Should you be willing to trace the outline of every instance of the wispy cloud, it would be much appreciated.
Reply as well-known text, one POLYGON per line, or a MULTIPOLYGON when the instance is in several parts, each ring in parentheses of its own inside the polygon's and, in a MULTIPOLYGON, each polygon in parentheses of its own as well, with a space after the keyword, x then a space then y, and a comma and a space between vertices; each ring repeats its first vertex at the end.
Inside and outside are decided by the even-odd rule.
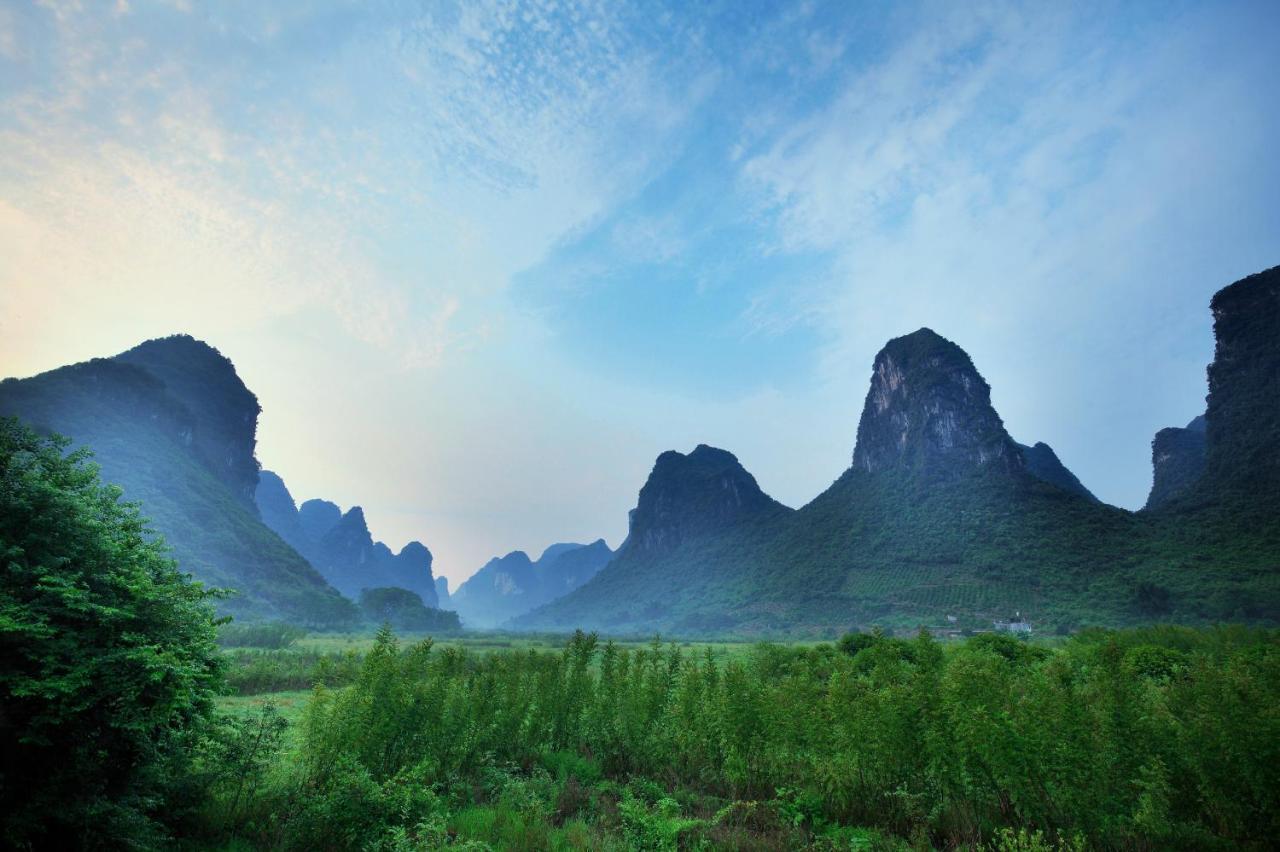
POLYGON ((1277 260, 1279 170, 1267 145, 1280 128, 1271 102, 1280 19, 1271 3, 1108 7, 978 4, 625 5, 594 0, 407 4, 62 3, 0 5, 0 361, 17 374, 123 348, 146 336, 187 329, 226 347, 266 404, 260 448, 301 493, 364 503, 382 538, 425 536, 455 580, 491 553, 624 529, 626 510, 656 451, 706 440, 729 445, 788 503, 808 500, 847 462, 871 356, 887 337, 930 324, 971 351, 1017 437, 1048 440, 1097 493, 1130 505, 1142 500, 1151 432, 1196 414, 1211 342, 1204 305, 1213 288, 1277 260))

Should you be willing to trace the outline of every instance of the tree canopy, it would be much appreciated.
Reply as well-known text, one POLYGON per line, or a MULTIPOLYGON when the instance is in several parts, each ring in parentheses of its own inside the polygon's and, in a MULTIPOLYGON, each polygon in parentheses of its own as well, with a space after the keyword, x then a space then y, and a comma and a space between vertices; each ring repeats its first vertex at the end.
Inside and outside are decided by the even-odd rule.
POLYGON ((102 484, 85 448, 69 452, 66 438, 40 436, 11 417, 0 422, 0 661, 0 846, 49 848, 145 845, 164 831, 160 813, 171 814, 191 745, 210 721, 223 667, 216 646, 212 593, 180 571, 161 538, 150 531, 136 504, 122 501, 120 488, 102 484))

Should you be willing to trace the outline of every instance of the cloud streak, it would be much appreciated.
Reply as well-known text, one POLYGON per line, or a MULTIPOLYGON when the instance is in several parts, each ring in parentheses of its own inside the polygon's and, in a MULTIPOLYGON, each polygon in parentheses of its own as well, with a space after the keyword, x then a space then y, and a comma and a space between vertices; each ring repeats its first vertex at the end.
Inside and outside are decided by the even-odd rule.
POLYGON ((847 463, 872 355, 887 338, 929 324, 967 348, 993 386, 996 405, 1019 440, 1047 440, 1097 494, 1130 507, 1145 495, 1151 433, 1199 412, 1211 342, 1206 302, 1214 288, 1277 261, 1279 169, 1266 146, 1280 128, 1269 102, 1280 19, 1271 3, 1108 8, 983 4, 625 6, 602 2, 275 5, 58 4, 0 7, 0 358, 11 375, 124 349, 144 337, 187 330, 223 347, 264 402, 260 454, 299 494, 364 505, 380 539, 424 538, 456 582, 493 554, 572 538, 620 540, 637 489, 658 451, 708 441, 735 450, 770 492, 795 505, 814 497, 847 463))

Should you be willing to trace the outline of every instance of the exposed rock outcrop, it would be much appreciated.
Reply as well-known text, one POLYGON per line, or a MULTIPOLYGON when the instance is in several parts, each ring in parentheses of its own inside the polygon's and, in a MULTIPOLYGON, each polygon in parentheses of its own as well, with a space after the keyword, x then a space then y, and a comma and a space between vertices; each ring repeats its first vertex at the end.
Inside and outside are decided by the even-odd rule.
POLYGON ((990 402, 990 390, 963 349, 924 327, 914 333, 889 341, 875 358, 871 382, 858 428, 852 467, 869 473, 896 470, 932 478, 952 478, 980 468, 1025 471, 1026 462, 1016 443, 1009 436, 990 402))
POLYGON ((1214 361, 1208 370, 1209 391, 1207 401, 1205 488, 1243 490, 1256 494, 1280 489, 1280 265, 1241 280, 1219 291, 1211 301, 1216 342, 1214 361))
POLYGON ((1184 428, 1172 427, 1159 430, 1152 442, 1153 484, 1144 508, 1148 511, 1158 509, 1191 490, 1197 483, 1204 472, 1206 460, 1206 417, 1202 415, 1195 418, 1184 428))

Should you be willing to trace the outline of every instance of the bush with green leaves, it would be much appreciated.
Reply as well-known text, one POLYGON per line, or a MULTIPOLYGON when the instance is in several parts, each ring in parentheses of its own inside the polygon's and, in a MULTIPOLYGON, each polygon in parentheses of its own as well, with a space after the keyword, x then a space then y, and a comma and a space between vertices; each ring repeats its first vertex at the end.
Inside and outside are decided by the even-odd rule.
POLYGON ((302 753, 308 772, 321 787, 335 765, 355 766, 378 785, 408 771, 432 785, 468 778, 523 825, 554 813, 577 819, 612 794, 612 829, 632 845, 664 848, 698 837, 745 843, 743 827, 691 809, 681 790, 727 802, 769 802, 767 809, 731 808, 726 814, 769 814, 774 824, 752 828, 790 846, 796 837, 839 838, 847 827, 867 827, 915 844, 1022 849, 1267 847, 1280 830, 1280 634, 1229 627, 1207 630, 1171 628, 1085 632, 1054 651, 995 634, 944 647, 925 633, 912 640, 881 636, 806 649, 763 645, 727 662, 658 642, 632 650, 579 633, 558 653, 510 651, 476 656, 424 642, 402 649, 390 630, 382 631, 354 683, 345 690, 316 689, 303 732, 302 753), (562 789, 557 803, 536 770, 525 769, 524 800, 483 780, 498 767, 539 767, 562 789), (571 789, 571 784, 591 783, 599 795, 571 789))
POLYGON ((220 625, 218 632, 218 643, 224 647, 238 647, 271 649, 276 650, 288 648, 307 635, 307 630, 299 626, 279 621, 251 621, 247 622, 231 622, 220 625))
POLYGON ((0 420, 0 710, 0 846, 55 848, 143 846, 165 834, 164 821, 182 811, 181 793, 194 745, 208 727, 222 676, 222 658, 217 648, 211 594, 180 571, 133 504, 122 502, 120 489, 102 485, 85 449, 68 453, 66 439, 41 437, 12 418, 0 420))

